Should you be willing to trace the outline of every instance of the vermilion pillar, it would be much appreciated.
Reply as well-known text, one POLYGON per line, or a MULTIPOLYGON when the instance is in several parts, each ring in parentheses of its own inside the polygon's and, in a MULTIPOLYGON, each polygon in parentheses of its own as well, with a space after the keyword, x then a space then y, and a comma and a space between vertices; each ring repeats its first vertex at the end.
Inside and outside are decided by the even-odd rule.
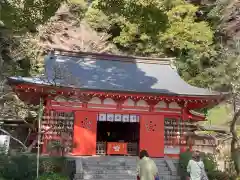
POLYGON ((74 146, 73 150, 73 154, 76 155, 95 155, 96 153, 96 142, 97 122, 97 114, 96 112, 78 111, 76 112, 75 113, 74 132, 73 142, 74 142, 73 146, 74 146))
POLYGON ((140 119, 140 150, 147 150, 150 156, 153 157, 164 157, 164 117, 161 115, 142 115, 140 119))

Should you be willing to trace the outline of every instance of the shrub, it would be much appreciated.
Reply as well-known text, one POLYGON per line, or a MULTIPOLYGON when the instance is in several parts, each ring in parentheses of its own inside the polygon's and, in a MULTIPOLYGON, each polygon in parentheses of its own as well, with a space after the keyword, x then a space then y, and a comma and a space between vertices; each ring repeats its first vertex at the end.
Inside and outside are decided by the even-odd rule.
POLYGON ((40 161, 40 171, 43 173, 49 173, 53 172, 56 173, 60 173, 64 171, 64 164, 66 159, 63 157, 54 157, 44 156, 46 157, 42 157, 40 161))
POLYGON ((185 180, 188 174, 187 171, 187 166, 189 161, 192 157, 192 152, 188 150, 180 154, 179 161, 179 173, 181 177, 182 180, 185 180))
MULTIPOLYGON (((18 180, 32 180, 36 179, 36 154, 32 155, 33 154, 18 154, 14 155, 0 155, 0 175, 3 179, 18 180)), ((56 173, 60 174, 65 175, 68 177, 72 177, 74 175, 75 171, 75 161, 70 161, 63 157, 41 157, 40 160, 40 174, 47 174, 56 173)))
POLYGON ((52 157, 46 156, 41 158, 40 167, 40 173, 56 173, 63 174, 69 177, 73 177, 76 171, 75 160, 69 160, 64 157, 52 157))
MULTIPOLYGON (((205 166, 206 171, 209 177, 210 176, 208 180, 214 180, 216 179, 211 179, 210 177, 215 177, 215 175, 214 175, 217 170, 217 163, 215 157, 211 154, 207 154, 201 153, 201 156, 205 166)), ((179 173, 181 177, 182 180, 185 180, 187 175, 188 175, 187 170, 187 166, 189 161, 192 157, 192 152, 188 150, 187 151, 180 154, 179 163, 179 173)))
POLYGON ((236 171, 240 171, 240 148, 236 149, 235 149, 232 155, 232 159, 234 163, 234 168, 236 171))
POLYGON ((232 177, 229 173, 225 172, 217 171, 213 171, 209 173, 208 174, 209 180, 236 180, 236 178, 232 177))
POLYGON ((36 158, 33 156, 25 154, 20 154, 16 155, 13 155, 9 156, 5 155, 1 155, 0 175, 0 176, 5 179, 18 180, 27 180, 25 179, 31 180, 35 179, 36 175, 36 158))
POLYGON ((203 160, 206 172, 209 173, 217 171, 217 169, 218 165, 215 157, 213 156, 215 155, 202 153, 201 156, 202 156, 202 160, 203 160))
POLYGON ((52 173, 47 173, 42 175, 36 180, 69 180, 69 178, 60 174, 52 173))

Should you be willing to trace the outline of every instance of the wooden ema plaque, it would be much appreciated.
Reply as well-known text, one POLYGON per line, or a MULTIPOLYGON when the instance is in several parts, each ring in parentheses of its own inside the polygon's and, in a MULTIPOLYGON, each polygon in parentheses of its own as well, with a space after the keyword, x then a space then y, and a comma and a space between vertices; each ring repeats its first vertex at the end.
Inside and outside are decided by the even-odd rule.
POLYGON ((107 145, 107 154, 112 155, 110 154, 115 155, 126 155, 127 153, 127 143, 115 142, 108 142, 107 145))

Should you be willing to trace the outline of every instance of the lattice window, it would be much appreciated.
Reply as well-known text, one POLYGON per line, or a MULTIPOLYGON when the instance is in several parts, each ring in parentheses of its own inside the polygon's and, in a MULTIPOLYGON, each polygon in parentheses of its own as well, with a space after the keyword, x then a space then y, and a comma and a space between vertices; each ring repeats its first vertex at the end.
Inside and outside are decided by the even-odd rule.
POLYGON ((191 123, 188 121, 182 121, 181 119, 177 120, 178 119, 165 118, 164 125, 165 123, 165 135, 164 133, 165 141, 165 145, 168 146, 172 146, 181 145, 186 146, 187 144, 187 134, 195 129, 195 125, 191 123))
POLYGON ((164 124, 165 130, 164 128, 165 145, 170 146, 176 146, 181 145, 185 143, 186 143, 183 138, 184 130, 180 120, 168 118, 165 118, 164 124))
POLYGON ((104 156, 107 152, 107 147, 106 142, 97 142, 97 152, 96 153, 100 155, 103 155, 104 153, 104 156))
POLYGON ((131 142, 127 143, 127 150, 129 155, 137 155, 138 153, 138 143, 136 142, 131 142))
POLYGON ((69 112, 49 111, 46 110, 44 113, 42 124, 42 130, 44 133, 43 138, 49 142, 54 140, 55 141, 61 141, 62 145, 65 147, 68 152, 72 150, 73 146, 73 139, 74 119, 74 114, 73 112, 69 112))

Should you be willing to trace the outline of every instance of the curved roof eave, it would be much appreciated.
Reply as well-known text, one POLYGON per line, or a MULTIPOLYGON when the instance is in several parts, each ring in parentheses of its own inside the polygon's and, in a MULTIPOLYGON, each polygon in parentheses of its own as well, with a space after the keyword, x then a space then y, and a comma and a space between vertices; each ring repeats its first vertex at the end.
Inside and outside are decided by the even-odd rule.
POLYGON ((93 91, 108 92, 133 93, 139 94, 137 93, 156 95, 162 95, 173 96, 196 97, 201 97, 205 98, 216 97, 221 97, 229 95, 229 93, 220 93, 207 95, 205 94, 201 95, 197 94, 190 94, 192 95, 186 94, 179 94, 159 92, 145 92, 127 91, 117 91, 102 89, 90 89, 82 87, 77 88, 73 86, 62 86, 59 84, 55 84, 51 83, 51 81, 44 80, 43 78, 39 78, 23 77, 9 77, 8 80, 9 84, 16 84, 14 85, 23 84, 28 84, 42 86, 54 86, 58 88, 72 88, 84 90, 89 91, 93 91))

